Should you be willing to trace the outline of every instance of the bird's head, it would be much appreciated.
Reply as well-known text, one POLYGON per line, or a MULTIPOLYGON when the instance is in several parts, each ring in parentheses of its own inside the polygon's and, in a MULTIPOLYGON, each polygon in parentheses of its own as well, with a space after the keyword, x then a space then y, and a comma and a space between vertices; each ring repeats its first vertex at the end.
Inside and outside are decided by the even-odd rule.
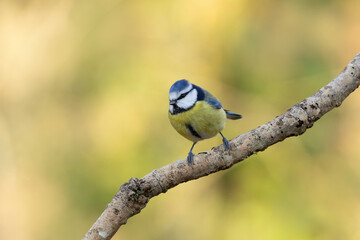
POLYGON ((175 114, 188 110, 194 106, 197 100, 198 94, 198 92, 194 85, 192 84, 188 81, 184 79, 175 82, 171 87, 169 93, 169 110, 171 114, 175 114))

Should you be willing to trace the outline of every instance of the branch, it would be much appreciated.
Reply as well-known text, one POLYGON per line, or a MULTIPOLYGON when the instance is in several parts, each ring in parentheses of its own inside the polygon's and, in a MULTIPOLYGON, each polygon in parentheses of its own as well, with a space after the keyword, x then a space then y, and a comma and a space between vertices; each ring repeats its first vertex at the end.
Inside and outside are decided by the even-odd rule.
POLYGON ((181 183, 203 177, 215 172, 229 168, 235 164, 242 161, 257 152, 263 151, 270 146, 292 136, 297 136, 303 134, 307 129, 312 127, 315 122, 325 114, 334 108, 340 106, 344 99, 358 87, 360 83, 360 52, 354 58, 340 74, 327 85, 311 96, 287 110, 284 114, 278 116, 269 122, 259 127, 237 137, 230 141, 232 152, 227 152, 222 145, 216 147, 204 153, 200 153, 194 157, 194 167, 192 168, 187 165, 186 159, 179 160, 163 167, 155 170, 140 179, 132 178, 121 186, 119 190, 107 207, 88 232, 82 240, 109 239, 116 233, 120 226, 126 224, 127 219, 140 212, 146 205, 151 198, 165 192, 181 183))

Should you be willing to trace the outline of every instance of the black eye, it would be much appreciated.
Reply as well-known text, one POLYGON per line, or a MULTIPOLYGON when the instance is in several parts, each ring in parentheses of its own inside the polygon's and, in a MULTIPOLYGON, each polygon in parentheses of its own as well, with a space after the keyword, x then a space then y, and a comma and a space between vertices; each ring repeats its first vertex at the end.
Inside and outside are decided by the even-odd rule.
POLYGON ((188 93, 184 93, 182 94, 177 98, 180 99, 184 98, 187 94, 188 93))

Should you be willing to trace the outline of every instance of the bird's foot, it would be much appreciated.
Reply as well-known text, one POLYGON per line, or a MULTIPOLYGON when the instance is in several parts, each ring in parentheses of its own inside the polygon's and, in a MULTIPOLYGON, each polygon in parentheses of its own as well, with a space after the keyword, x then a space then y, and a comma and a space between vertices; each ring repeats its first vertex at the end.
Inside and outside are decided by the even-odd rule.
POLYGON ((229 151, 231 150, 231 146, 228 140, 224 137, 223 138, 223 144, 226 150, 229 151))
POLYGON ((191 151, 188 153, 187 160, 188 166, 189 164, 192 168, 193 167, 194 159, 194 155, 191 151))

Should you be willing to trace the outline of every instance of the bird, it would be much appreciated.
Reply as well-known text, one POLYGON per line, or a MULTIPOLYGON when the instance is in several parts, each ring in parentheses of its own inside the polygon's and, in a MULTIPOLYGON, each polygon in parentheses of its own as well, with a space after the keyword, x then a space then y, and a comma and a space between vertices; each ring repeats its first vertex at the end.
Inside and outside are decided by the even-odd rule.
POLYGON ((171 124, 178 133, 189 140, 193 142, 187 157, 187 163, 193 168, 194 158, 193 149, 196 143, 202 140, 214 137, 219 133, 222 137, 223 144, 226 150, 230 151, 231 147, 229 142, 221 132, 224 128, 226 119, 236 120, 242 118, 242 115, 231 112, 223 108, 222 103, 210 93, 204 89, 192 83, 185 79, 177 80, 170 88, 169 93, 169 109, 168 116, 171 124))

